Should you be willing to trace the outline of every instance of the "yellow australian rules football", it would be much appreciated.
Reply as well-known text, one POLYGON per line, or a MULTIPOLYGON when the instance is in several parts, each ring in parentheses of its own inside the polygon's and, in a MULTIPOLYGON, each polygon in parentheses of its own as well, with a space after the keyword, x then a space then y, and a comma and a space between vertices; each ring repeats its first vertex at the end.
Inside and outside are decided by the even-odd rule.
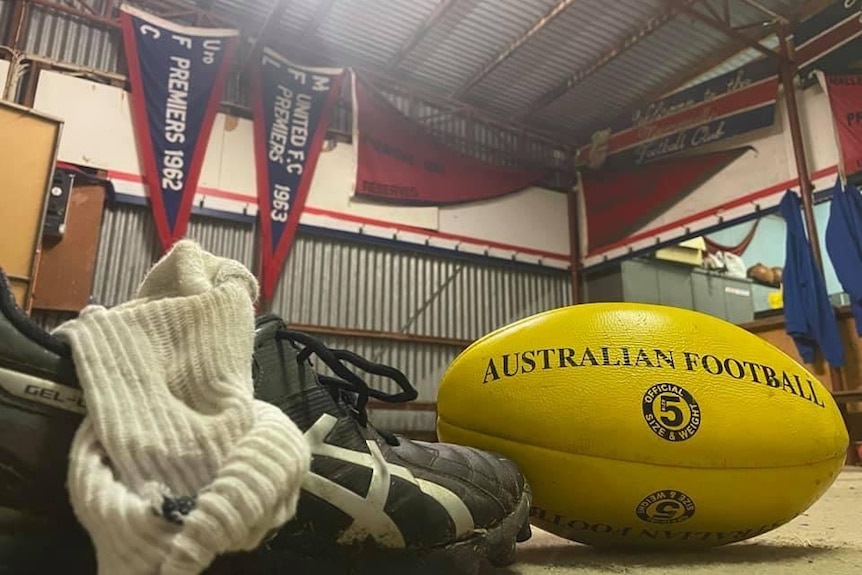
POLYGON ((627 303, 597 303, 564 307, 529 317, 477 340, 454 360, 441 381, 438 398, 438 435, 440 440, 494 451, 517 462, 533 489, 532 524, 566 538, 594 546, 675 547, 717 546, 756 537, 789 522, 813 504, 830 487, 842 468, 849 439, 842 417, 828 390, 800 364, 768 342, 726 321, 694 311, 663 306, 627 303))

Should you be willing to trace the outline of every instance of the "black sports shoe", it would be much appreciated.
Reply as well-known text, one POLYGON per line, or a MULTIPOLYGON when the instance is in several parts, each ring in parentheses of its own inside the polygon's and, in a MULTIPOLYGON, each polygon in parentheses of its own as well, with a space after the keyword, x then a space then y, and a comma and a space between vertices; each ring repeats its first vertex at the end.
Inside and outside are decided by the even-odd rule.
MULTIPOLYGON (((280 406, 306 434, 314 454, 312 469, 301 495, 296 516, 255 553, 222 557, 213 564, 212 572, 269 573, 426 573, 475 572, 485 557, 497 566, 513 562, 516 542, 529 538, 530 490, 514 463, 483 451, 444 444, 415 442, 376 430, 368 423, 364 407, 370 397, 385 401, 410 401, 417 396, 404 375, 395 369, 371 363, 345 350, 330 350, 310 336, 289 330, 275 315, 258 319, 254 359, 256 396, 280 406), (343 362, 392 378, 404 391, 392 396, 369 388, 343 362), (313 352, 339 377, 319 376, 311 369, 309 357, 313 352)), ((68 347, 32 322, 17 306, 0 269, 0 506, 76 525, 65 486, 69 446, 86 410, 68 347)))
POLYGON ((79 386, 68 346, 31 321, 16 304, 5 276, 0 269, 0 506, 38 515, 74 520, 65 485, 68 455, 74 434, 85 413, 82 390, 79 386))
POLYGON ((499 567, 515 560, 515 543, 530 538, 529 511, 531 500, 530 489, 516 464, 495 454, 451 444, 419 442, 375 429, 368 421, 365 409, 369 398, 395 403, 415 400, 416 392, 402 372, 388 366, 372 363, 349 351, 330 349, 314 337, 288 329, 279 317, 271 315, 258 318, 254 358, 256 396, 280 407, 304 431, 313 455, 311 471, 303 486, 296 516, 265 545, 267 570, 277 567, 279 549, 291 550, 281 565, 286 571, 301 557, 317 562, 326 556, 332 568, 365 567, 369 573, 390 572, 416 573, 424 565, 434 573, 475 572, 484 557, 499 567), (393 380, 402 390, 395 395, 370 388, 349 366, 393 380), (337 377, 316 374, 309 363, 312 354, 324 363, 337 377))

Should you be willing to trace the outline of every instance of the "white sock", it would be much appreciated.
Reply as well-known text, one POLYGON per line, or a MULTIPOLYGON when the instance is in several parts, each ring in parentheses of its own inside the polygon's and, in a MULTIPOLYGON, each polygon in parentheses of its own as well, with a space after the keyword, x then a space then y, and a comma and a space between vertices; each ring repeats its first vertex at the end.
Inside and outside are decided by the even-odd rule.
POLYGON ((221 553, 256 548, 268 532, 281 526, 295 514, 300 487, 310 465, 309 446, 297 426, 278 408, 253 398, 252 357, 254 334, 254 302, 259 288, 253 275, 240 263, 211 255, 189 240, 182 240, 149 271, 135 299, 110 309, 90 305, 75 319, 58 327, 54 333, 70 343, 89 412, 75 436, 70 455, 68 485, 73 509, 95 545, 100 574, 158 574, 200 573, 221 553), (196 497, 193 510, 186 515, 177 512, 178 524, 162 516, 164 498, 196 497))

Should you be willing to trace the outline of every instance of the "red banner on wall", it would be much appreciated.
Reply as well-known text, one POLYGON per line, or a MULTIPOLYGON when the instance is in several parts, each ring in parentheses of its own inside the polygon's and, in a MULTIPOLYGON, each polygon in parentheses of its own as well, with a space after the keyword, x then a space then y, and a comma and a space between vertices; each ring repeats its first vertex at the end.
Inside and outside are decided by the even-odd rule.
POLYGON ((354 113, 354 143, 357 155, 357 171, 354 192, 356 196, 394 204, 413 205, 439 205, 463 203, 500 197, 539 183, 547 175, 544 171, 509 168, 483 162, 460 153, 441 143, 420 124, 409 119, 383 97, 353 75, 354 113))
POLYGON ((239 35, 237 30, 185 27, 126 5, 122 5, 120 15, 131 88, 130 97, 143 177, 152 209, 158 235, 164 252, 185 234, 211 131, 234 55, 239 35))
POLYGON ((724 151, 668 160, 657 161, 623 171, 605 170, 583 174, 582 180, 587 226, 588 252, 607 249, 626 238, 659 215, 666 211, 740 156, 750 148, 744 147, 724 151))
POLYGON ((833 117, 839 151, 839 171, 843 180, 862 172, 862 75, 825 75, 826 88, 833 117))

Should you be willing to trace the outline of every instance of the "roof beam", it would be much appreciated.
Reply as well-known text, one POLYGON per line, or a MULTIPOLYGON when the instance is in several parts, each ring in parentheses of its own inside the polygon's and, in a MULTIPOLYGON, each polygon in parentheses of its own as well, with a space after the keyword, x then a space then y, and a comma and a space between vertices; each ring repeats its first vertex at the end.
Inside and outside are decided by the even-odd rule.
POLYGON ((279 26, 284 14, 292 3, 292 0, 277 0, 276 4, 265 21, 261 29, 256 38, 255 47, 262 42, 266 42, 274 27, 279 26))
MULTIPOLYGON (((635 103, 623 109, 616 117, 620 117, 631 112, 646 102, 651 102, 669 95, 681 87, 714 69, 739 53, 740 49, 736 45, 718 52, 712 57, 704 61, 702 65, 694 69, 685 70, 673 76, 656 89, 650 92, 641 98, 635 103)), ((792 21, 802 20, 818 12, 828 5, 833 0, 809 0, 785 16, 792 21)), ((763 27, 761 33, 751 40, 761 42, 774 33, 774 27, 763 27)), ((582 145, 589 137, 589 133, 578 135, 578 145, 582 145)), ((597 130, 602 126, 596 126, 597 130)))
POLYGON ((756 0, 739 0, 744 3, 758 10, 764 14, 777 21, 783 24, 789 24, 789 19, 782 15, 764 6, 760 1, 756 0))
POLYGON ((425 20, 401 45, 394 56, 390 60, 387 67, 391 71, 397 69, 405 58, 425 37, 433 27, 458 0, 439 0, 437 5, 425 20))
POLYGON ((670 4, 689 16, 724 34, 739 44, 752 48, 769 57, 774 58, 779 58, 779 54, 765 47, 757 41, 753 40, 739 31, 731 27, 726 23, 711 16, 705 14, 696 9, 692 5, 687 5, 686 0, 667 0, 670 4))
POLYGON ((533 139, 555 146, 564 147, 558 134, 525 124, 519 124, 508 117, 502 117, 492 112, 479 109, 463 102, 456 101, 398 77, 391 73, 381 70, 358 59, 348 62, 342 61, 326 53, 318 39, 302 43, 283 39, 275 48, 281 48, 298 57, 306 58, 310 61, 315 61, 316 65, 347 66, 353 69, 357 74, 373 80, 387 90, 418 99, 456 114, 472 117, 487 124, 514 131, 519 131, 533 139))
POLYGON ((450 95, 454 98, 460 98, 494 70, 521 47, 560 15, 569 7, 579 0, 559 0, 556 4, 527 30, 500 52, 450 95))
MULTIPOLYGON (((717 19, 722 19, 726 22, 730 23, 729 13, 728 15, 726 11, 724 16, 718 14, 715 8, 711 4, 707 3, 702 6, 717 19)), ((724 7, 727 8, 729 0, 724 0, 724 7)))
POLYGON ((517 121, 523 121, 536 113, 561 97, 577 84, 596 72, 634 46, 641 40, 654 32, 675 16, 679 14, 681 6, 689 7, 703 0, 680 0, 662 13, 653 18, 628 38, 598 58, 589 65, 575 72, 559 84, 543 94, 527 107, 516 114, 517 121))
MULTIPOLYGON (((714 56, 704 61, 702 65, 692 69, 687 69, 674 75, 654 90, 649 92, 635 102, 616 113, 614 118, 620 118, 643 106, 645 102, 651 102, 665 98, 681 87, 712 70, 736 55, 740 53, 740 49, 734 45, 733 47, 716 52, 714 56)), ((575 134, 575 139, 579 147, 589 141, 590 133, 596 129, 600 129, 606 126, 593 126, 588 132, 575 134)), ((760 40, 767 38, 773 31, 769 30, 763 34, 760 40)))
POLYGON ((292 0, 277 0, 276 4, 264 22, 259 32, 256 36, 252 49, 248 53, 240 69, 244 71, 251 61, 256 57, 261 46, 267 42, 272 31, 273 27, 280 25, 281 20, 288 7, 291 5, 292 0))
POLYGON ((67 0, 67 4, 69 4, 71 8, 76 8, 75 4, 79 4, 83 8, 85 12, 88 12, 93 15, 99 15, 96 10, 92 6, 92 5, 85 0, 67 0))
POLYGON ((309 24, 302 30, 301 37, 304 38, 308 38, 314 35, 320 27, 334 6, 335 0, 323 0, 316 10, 309 24))
MULTIPOLYGON (((719 66, 740 52, 739 47, 730 47, 717 53, 695 69, 686 70, 676 74, 658 88, 645 96, 633 108, 641 105, 645 102, 649 102, 666 96, 699 77, 719 66)), ((809 0, 786 16, 791 20, 802 20, 816 13, 829 4, 833 0, 809 0)), ((761 32, 753 41, 762 42, 776 31, 773 26, 763 28, 761 32)))
POLYGON ((213 17, 211 11, 202 9, 191 2, 180 0, 142 0, 137 3, 145 7, 153 7, 157 6, 155 13, 166 18, 170 18, 168 11, 173 10, 174 14, 189 14, 193 15, 198 19, 204 19, 213 17))

